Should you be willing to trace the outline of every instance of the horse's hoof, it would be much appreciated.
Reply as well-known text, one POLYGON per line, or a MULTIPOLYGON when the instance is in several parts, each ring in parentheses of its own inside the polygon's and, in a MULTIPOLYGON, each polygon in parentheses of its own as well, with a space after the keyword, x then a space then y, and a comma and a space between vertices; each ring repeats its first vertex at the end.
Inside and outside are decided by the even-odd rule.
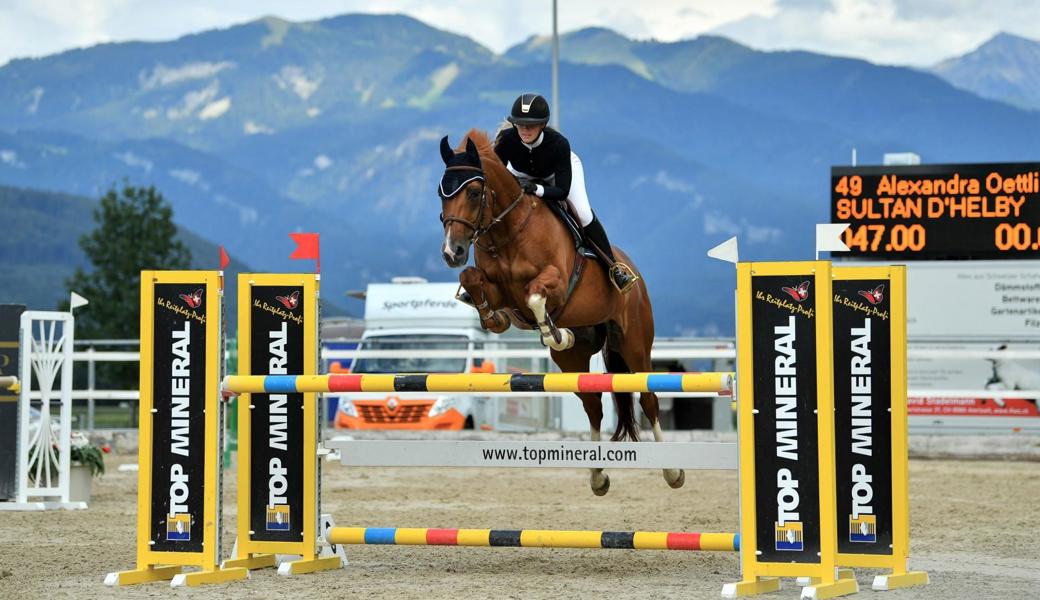
POLYGON ((604 496, 609 491, 610 485, 610 479, 608 475, 604 474, 603 477, 603 483, 599 488, 593 487, 592 488, 593 493, 597 496, 604 496))
POLYGON ((559 341, 550 336, 542 336, 541 340, 543 346, 547 346, 556 351, 565 351, 573 347, 575 339, 574 334, 568 329, 558 330, 559 341))
POLYGON ((679 470, 679 474, 677 478, 673 481, 666 481, 671 488, 676 489, 683 487, 685 480, 685 474, 684 470, 679 470))

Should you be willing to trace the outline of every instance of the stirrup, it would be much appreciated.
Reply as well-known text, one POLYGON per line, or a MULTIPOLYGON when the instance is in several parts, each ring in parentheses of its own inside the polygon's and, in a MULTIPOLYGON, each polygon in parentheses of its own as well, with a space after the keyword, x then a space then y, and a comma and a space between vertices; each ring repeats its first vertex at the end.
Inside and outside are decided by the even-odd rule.
POLYGON ((609 269, 608 277, 616 289, 622 294, 627 294, 640 278, 627 264, 620 262, 615 262, 613 266, 609 269), (614 275, 620 275, 625 281, 623 286, 619 284, 614 275))

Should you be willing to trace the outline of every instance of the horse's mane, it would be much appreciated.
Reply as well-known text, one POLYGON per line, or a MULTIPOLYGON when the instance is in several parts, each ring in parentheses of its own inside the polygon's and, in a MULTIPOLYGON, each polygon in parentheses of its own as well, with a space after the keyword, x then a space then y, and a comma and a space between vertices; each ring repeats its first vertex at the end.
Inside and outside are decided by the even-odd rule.
POLYGON ((488 135, 485 131, 473 128, 464 135, 456 149, 457 152, 465 152, 466 144, 467 139, 472 140, 477 148, 481 158, 482 162, 491 160, 504 167, 494 150, 492 142, 488 135))

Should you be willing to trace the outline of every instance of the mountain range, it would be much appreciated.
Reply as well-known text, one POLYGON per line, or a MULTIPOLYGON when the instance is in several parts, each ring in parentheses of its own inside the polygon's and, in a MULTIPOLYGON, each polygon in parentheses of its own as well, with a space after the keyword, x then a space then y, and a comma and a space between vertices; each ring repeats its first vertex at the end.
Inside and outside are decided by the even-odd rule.
MULTIPOLYGON (((494 132, 518 92, 550 89, 547 40, 533 37, 498 56, 472 40, 400 15, 348 15, 299 24, 272 17, 164 42, 111 43, 36 59, 15 60, 0 68, 0 184, 95 197, 116 180, 156 185, 173 204, 177 223, 261 271, 300 269, 285 258, 291 250, 288 231, 321 232, 324 296, 337 301, 342 293, 397 275, 420 275, 439 282, 456 277, 441 262, 436 183, 443 168, 436 145, 444 134, 455 144, 471 126, 494 132)), ((862 159, 877 163, 886 151, 915 151, 928 162, 1036 161, 1040 152, 1040 116, 1025 86, 1001 88, 978 75, 1002 60, 1025 72, 1039 63, 1031 40, 994 38, 1001 53, 986 47, 929 71, 801 52, 762 52, 715 35, 671 43, 631 40, 609 30, 591 27, 561 36, 561 128, 583 160, 592 204, 616 244, 626 249, 645 273, 654 302, 659 335, 732 333, 732 267, 705 258, 704 251, 734 234, 740 237, 742 260, 811 258, 814 224, 829 219, 829 166, 847 164, 854 147, 862 159)), ((0 252, 0 265, 21 264, 0 252)))
POLYGON ((931 70, 957 87, 973 92, 983 97, 1000 100, 1027 109, 1040 110, 1040 42, 1001 32, 970 53, 940 62, 931 70))

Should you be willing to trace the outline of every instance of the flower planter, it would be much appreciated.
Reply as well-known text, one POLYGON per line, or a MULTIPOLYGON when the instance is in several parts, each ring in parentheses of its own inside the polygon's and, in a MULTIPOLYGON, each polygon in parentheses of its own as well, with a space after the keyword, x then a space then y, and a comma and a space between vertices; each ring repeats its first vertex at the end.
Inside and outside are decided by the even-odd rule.
POLYGON ((70 470, 70 501, 75 502, 89 502, 91 498, 91 493, 92 477, 89 467, 80 463, 72 463, 70 470))

